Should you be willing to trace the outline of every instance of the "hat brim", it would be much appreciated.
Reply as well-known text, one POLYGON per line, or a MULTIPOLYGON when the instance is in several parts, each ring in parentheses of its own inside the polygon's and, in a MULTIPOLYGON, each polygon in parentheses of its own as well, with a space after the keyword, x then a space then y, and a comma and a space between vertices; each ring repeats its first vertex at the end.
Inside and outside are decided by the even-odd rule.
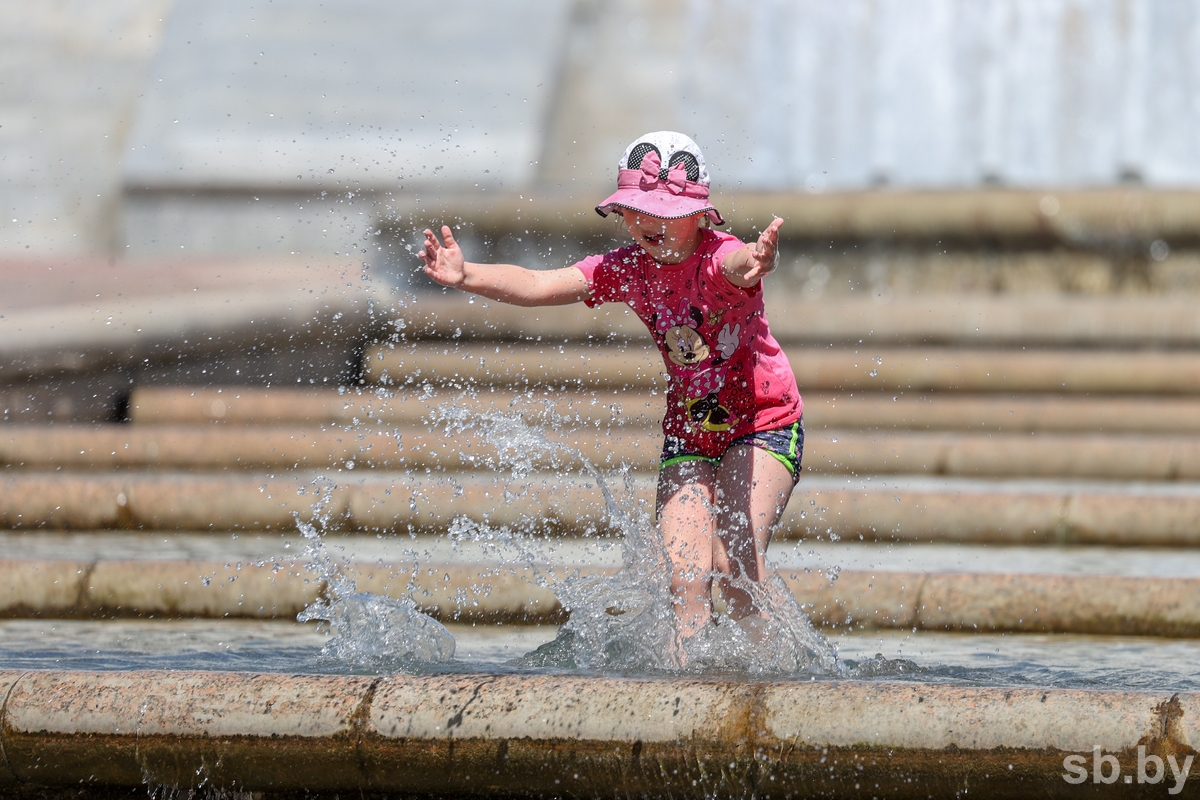
POLYGON ((595 208, 597 213, 605 217, 616 208, 626 208, 653 217, 663 219, 680 219, 704 212, 714 224, 723 225, 724 220, 718 211, 705 199, 673 194, 668 191, 648 191, 632 188, 621 188, 595 208))

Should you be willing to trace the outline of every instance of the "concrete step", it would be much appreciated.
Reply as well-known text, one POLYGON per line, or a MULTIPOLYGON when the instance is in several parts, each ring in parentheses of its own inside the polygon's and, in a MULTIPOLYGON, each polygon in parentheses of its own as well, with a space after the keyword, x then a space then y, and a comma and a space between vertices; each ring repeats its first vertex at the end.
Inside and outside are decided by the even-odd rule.
MULTIPOLYGON (((922 244, 946 252, 960 246, 975 251, 998 244, 1017 245, 1052 251, 1057 247, 1098 251, 1125 245, 1127 255, 1144 255, 1140 246, 1162 238, 1175 245, 1193 244, 1200 225, 1200 197, 1195 191, 1136 188, 1057 189, 1053 191, 1020 188, 804 192, 754 190, 746 186, 726 195, 717 184, 712 198, 735 233, 762 229, 775 217, 785 218, 784 237, 823 245, 827 248, 879 243, 888 246, 922 244), (1055 214, 1046 214, 1047 203, 1055 214)), ((442 219, 468 219, 475 232, 492 235, 519 231, 585 237, 612 233, 612 223, 595 215, 579 198, 577 185, 569 194, 546 187, 502 192, 442 191, 436 200, 418 193, 393 197, 391 227, 409 229, 411 214, 423 219, 442 210, 442 219)), ((599 197, 610 186, 611 176, 604 173, 594 185, 599 197)), ((614 139, 612 151, 619 151, 625 139, 614 139)))
MULTIPOLYGON (((770 566, 784 572, 822 572, 832 581, 843 570, 858 572, 928 572, 1044 575, 1115 576, 1146 579, 1200 577, 1200 549, 1141 547, 1049 543, 1029 544, 908 541, 859 541, 856 536, 834 541, 827 536, 797 539, 775 536, 766 555, 770 566)), ((327 532, 322 536, 323 552, 331 563, 469 565, 616 568, 628 555, 624 537, 603 535, 568 537, 511 531, 499 536, 490 528, 447 535, 403 533, 368 537, 354 532, 327 532)), ((75 532, 41 530, 0 532, 0 559, 54 561, 68 553, 78 561, 195 561, 251 564, 288 561, 302 557, 309 542, 300 531, 280 532, 229 531, 185 532, 160 530, 75 532)))
MULTIPOLYGON (((822 571, 781 570, 776 571, 815 624, 829 628, 1040 632, 1187 637, 1200 637, 1200 578, 1161 578, 1011 573, 863 571, 843 570, 833 580, 822 571)), ((0 612, 3 616, 82 617, 175 617, 292 618, 326 591, 325 583, 296 559, 258 561, 62 560, 9 559, 0 561, 0 612)), ((551 591, 555 582, 613 573, 614 568, 410 563, 347 563, 340 568, 341 575, 353 580, 359 591, 412 598, 424 611, 440 619, 485 622, 562 622, 567 615, 551 591)))
MULTIPOLYGON (((341 387, 336 389, 184 386, 141 386, 130 392, 128 416, 132 423, 177 425, 216 422, 232 424, 278 425, 311 423, 366 427, 377 425, 431 425, 442 415, 442 409, 465 409, 475 416, 489 412, 519 415, 533 423, 551 423, 587 426, 620 424, 626 427, 658 428, 661 422, 663 398, 641 391, 547 392, 524 393, 501 389, 474 393, 459 391, 432 391, 428 393, 390 392, 358 387, 341 387)), ((1192 409, 1184 399, 1180 412, 1192 409)))
MULTIPOLYGON (((1200 353, 1161 351, 989 350, 957 348, 890 348, 865 345, 859 348, 784 348, 802 391, 973 392, 1092 394, 1200 394, 1200 353)), ((369 381, 395 387, 446 386, 457 388, 503 384, 524 388, 537 387, 605 387, 627 389, 666 388, 661 356, 650 348, 577 347, 572 345, 455 343, 438 346, 388 345, 369 348, 364 361, 364 377, 369 381)))
POLYGON ((0 380, 9 382, 64 373, 79 374, 107 371, 166 372, 184 362, 246 359, 265 351, 275 355, 337 340, 349 354, 378 332, 381 322, 374 319, 373 306, 386 302, 387 290, 359 280, 362 269, 327 261, 315 266, 294 257, 255 261, 119 262, 107 266, 86 260, 75 263, 0 264, 0 274, 17 284, 11 296, 0 299, 0 380), (45 298, 45 285, 56 281, 81 286, 45 298))
MULTIPOLYGON (((105 425, 92 427, 51 425, 47 426, 13 426, 0 430, 0 464, 21 470, 202 469, 312 469, 316 468, 459 471, 485 469, 518 460, 534 468, 553 469, 586 461, 599 467, 627 466, 638 471, 655 472, 660 459, 662 435, 644 427, 573 428, 533 433, 533 441, 511 426, 494 434, 475 428, 447 434, 422 427, 349 429, 332 426, 105 425)), ((922 474, 999 477, 1073 477, 1107 479, 1191 481, 1200 479, 1200 436, 1180 434, 1039 433, 1034 434, 915 431, 843 431, 824 429, 806 436, 803 469, 814 474, 922 474)))
POLYGON ((1183 789, 1186 742, 1196 740, 1200 698, 1194 693, 952 685, 906 680, 773 681, 511 674, 332 676, 147 670, 128 672, 7 671, 0 674, 4 720, 0 785, 194 786, 197 774, 214 787, 235 786, 241 791, 360 791, 468 795, 561 794, 600 795, 615 791, 637 797, 729 794, 863 796, 863 789, 899 796, 934 796, 982 785, 1009 796, 1062 793, 1065 762, 1073 758, 1087 781, 1094 755, 1108 757, 1103 774, 1134 776, 1148 751, 1177 769, 1158 786, 1183 789))
MULTIPOLYGON (((191 424, 207 422, 270 425, 317 423, 348 425, 428 425, 445 406, 479 412, 517 413, 533 424, 545 423, 638 426, 657 428, 661 422, 663 398, 644 391, 536 392, 526 393, 492 389, 472 395, 461 391, 432 391, 430 395, 342 389, 142 386, 130 392, 128 419, 137 424, 191 424)), ((824 429, 908 429, 1023 432, 1038 431, 1174 432, 1200 433, 1200 398, 1163 396, 1125 396, 1023 395, 906 394, 897 397, 876 393, 804 393, 804 425, 810 434, 824 429)))
MULTIPOLYGON (((497 461, 497 449, 474 430, 449 435, 422 427, 348 429, 335 426, 253 426, 169 425, 141 426, 111 424, 98 426, 10 426, 0 429, 0 464, 20 468, 108 470, 117 468, 190 469, 309 469, 323 467, 402 470, 475 470, 497 461)), ((591 463, 618 465, 623 462, 642 468, 656 468, 662 437, 640 426, 626 431, 616 426, 600 432, 580 428, 547 432, 546 440, 579 450, 591 463)), ((529 452, 533 465, 544 467, 578 462, 572 453, 560 453, 549 447, 547 453, 529 452)), ((516 440, 504 450, 511 457, 525 457, 513 449, 516 440)))
MULTIPOLYGON (((863 298, 813 291, 809 274, 823 258, 817 254, 782 269, 768 281, 764 297, 772 333, 781 343, 828 345, 948 345, 970 347, 1200 347, 1200 312, 1193 296, 1145 295, 1094 296, 1045 293, 1002 295, 974 292, 902 294, 889 288, 862 286, 863 298)), ((594 310, 575 305, 527 309, 459 295, 424 294, 391 314, 408 340, 421 338, 571 342, 646 339, 643 324, 622 306, 603 306, 594 310)), ((905 258, 908 254, 885 250, 867 256, 857 251, 839 256, 839 260, 882 262, 905 258)), ((1048 270, 1067 267, 1053 262, 1056 256, 1069 261, 1070 255, 1040 252, 1048 270)), ((990 258, 974 252, 955 256, 962 262, 990 258)))
MULTIPOLYGON (((0 526, 11 531, 132 529, 198 531, 296 531, 297 520, 311 521, 319 501, 329 530, 393 533, 412 530, 443 533, 456 517, 532 533, 607 531, 603 500, 591 479, 535 472, 521 479, 383 473, 325 476, 319 473, 203 475, 127 473, 116 475, 33 473, 6 476, 0 483, 0 526)), ((1144 546, 1200 546, 1200 485, 1145 485, 1063 482, 1004 482, 948 480, 805 478, 797 489, 776 535, 781 538, 833 537, 886 541, 926 541, 1027 543, 1078 543, 1144 546)), ((616 493, 624 505, 650 513, 655 493, 652 477, 632 480, 632 494, 616 493)))
POLYGON ((385 289, 360 280, 362 267, 280 258, 276 260, 108 262, 89 259, 0 264, 0 277, 7 289, 0 297, 0 422, 82 421, 97 422, 122 418, 130 387, 144 383, 221 383, 269 385, 337 385, 356 381, 363 345, 382 331, 373 311, 389 297, 385 289))

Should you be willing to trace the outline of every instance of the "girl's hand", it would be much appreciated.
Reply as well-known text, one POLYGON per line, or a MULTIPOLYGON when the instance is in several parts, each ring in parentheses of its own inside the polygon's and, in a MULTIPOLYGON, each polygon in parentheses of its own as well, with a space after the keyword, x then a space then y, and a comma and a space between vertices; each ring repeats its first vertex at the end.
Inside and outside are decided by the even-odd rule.
POLYGON ((424 265, 424 272, 438 284, 454 288, 461 287, 465 281, 465 260, 460 248, 448 226, 442 226, 441 232, 444 243, 439 242, 438 238, 430 229, 426 229, 424 247, 418 254, 424 265))
POLYGON ((779 230, 783 223, 783 219, 775 218, 769 226, 762 233, 758 239, 755 247, 750 250, 749 255, 752 260, 751 268, 742 276, 745 281, 757 281, 771 272, 776 268, 778 261, 778 246, 779 230))
POLYGON ((783 223, 782 219, 776 217, 762 233, 754 245, 749 244, 727 256, 723 265, 727 277, 733 284, 746 288, 751 287, 776 268, 778 260, 778 246, 779 230, 783 223))

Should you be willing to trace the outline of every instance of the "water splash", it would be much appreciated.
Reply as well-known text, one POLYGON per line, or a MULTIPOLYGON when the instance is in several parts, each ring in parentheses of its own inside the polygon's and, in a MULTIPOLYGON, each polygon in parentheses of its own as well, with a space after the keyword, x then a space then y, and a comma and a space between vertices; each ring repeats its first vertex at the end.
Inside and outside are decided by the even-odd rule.
POLYGON ((297 618, 301 621, 321 620, 329 623, 335 634, 320 652, 323 658, 339 664, 372 671, 409 671, 422 665, 446 663, 453 659, 456 643, 452 634, 440 623, 418 610, 411 600, 355 591, 322 605, 315 604, 305 609, 297 618))
MULTIPOLYGON (((451 542, 484 545, 505 568, 528 567, 539 585, 551 590, 570 615, 555 640, 511 663, 521 668, 552 668, 631 673, 723 673, 758 676, 815 675, 874 677, 914 672, 916 665, 877 657, 858 664, 839 661, 835 648, 815 629, 785 584, 776 576, 760 583, 741 579, 735 584, 750 594, 762 615, 736 620, 720 614, 697 635, 681 641, 677 631, 667 551, 652 522, 651 510, 636 498, 633 474, 626 464, 605 475, 576 448, 548 436, 571 422, 547 406, 541 412, 524 405, 508 410, 475 411, 456 403, 442 403, 427 422, 451 439, 466 443, 473 436, 482 440, 483 448, 463 447, 462 455, 475 466, 523 480, 548 466, 561 478, 580 473, 591 479, 603 497, 605 526, 619 536, 594 539, 601 550, 605 542, 622 547, 622 567, 614 574, 584 574, 580 570, 542 568, 547 555, 546 520, 532 520, 521 526, 496 527, 460 516, 451 523, 447 535, 451 542)), ((297 517, 297 525, 305 537, 308 567, 325 581, 326 595, 300 613, 299 621, 324 621, 335 631, 320 655, 343 668, 383 671, 420 671, 422 665, 445 663, 453 659, 456 641, 445 627, 420 611, 410 597, 396 598, 361 592, 330 555, 321 536, 329 525, 334 483, 323 478, 313 482, 318 495, 310 522, 297 517)))
POLYGON ((299 613, 299 622, 318 621, 329 625, 334 633, 320 653, 321 659, 341 666, 372 671, 411 671, 425 664, 447 663, 454 657, 455 639, 445 627, 420 611, 409 597, 397 598, 357 591, 354 581, 345 574, 329 553, 322 536, 329 524, 331 505, 335 484, 324 478, 318 478, 312 484, 318 489, 311 522, 296 516, 296 523, 306 540, 305 555, 308 560, 307 567, 325 582, 325 594, 299 613))
POLYGON ((496 411, 480 413, 448 404, 439 408, 435 419, 450 437, 476 432, 498 455, 492 467, 510 471, 515 479, 529 476, 539 459, 548 460, 557 470, 580 469, 595 482, 603 497, 607 524, 622 535, 623 565, 615 575, 542 575, 540 582, 552 590, 570 615, 556 639, 514 662, 516 666, 637 672, 733 672, 755 674, 839 674, 841 670, 834 647, 815 629, 778 576, 760 583, 744 581, 737 584, 749 592, 763 615, 736 621, 724 616, 692 638, 679 640, 669 581, 669 559, 647 509, 634 501, 630 470, 623 464, 616 476, 625 479, 624 493, 615 492, 609 481, 577 448, 548 438, 545 431, 557 429, 557 424, 533 426, 519 413, 496 411))

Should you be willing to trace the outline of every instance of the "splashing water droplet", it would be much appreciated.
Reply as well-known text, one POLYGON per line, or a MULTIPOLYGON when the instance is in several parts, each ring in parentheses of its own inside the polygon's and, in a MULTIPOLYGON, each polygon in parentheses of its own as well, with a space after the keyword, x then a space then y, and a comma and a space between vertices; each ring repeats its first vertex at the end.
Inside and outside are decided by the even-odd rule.
POLYGON ((312 481, 317 493, 310 522, 296 516, 296 523, 306 540, 305 556, 309 559, 308 568, 325 582, 325 595, 301 611, 297 618, 299 622, 320 621, 332 626, 333 635, 321 652, 321 659, 358 669, 411 671, 425 664, 449 662, 455 654, 455 639, 444 626, 419 611, 409 597, 399 599, 357 591, 354 581, 343 573, 328 552, 321 534, 328 529, 335 484, 324 477, 312 481))

